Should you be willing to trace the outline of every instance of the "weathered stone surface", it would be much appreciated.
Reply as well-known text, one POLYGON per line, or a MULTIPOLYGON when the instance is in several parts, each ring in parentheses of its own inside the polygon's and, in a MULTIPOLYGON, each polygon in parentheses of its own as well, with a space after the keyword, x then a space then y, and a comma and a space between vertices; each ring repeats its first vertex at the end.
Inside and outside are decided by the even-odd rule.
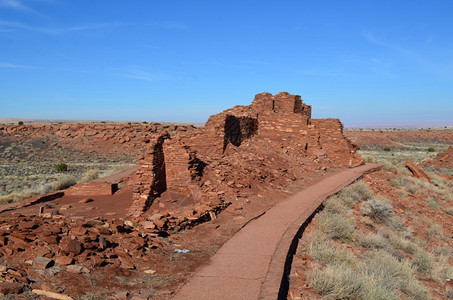
POLYGON ((23 285, 19 283, 15 282, 0 282, 0 295, 5 295, 18 294, 22 293, 23 289, 23 285))
POLYGON ((75 261, 74 260, 72 257, 66 256, 61 256, 57 258, 55 262, 59 265, 62 266, 66 266, 71 264, 75 261))
POLYGON ((33 289, 32 292, 36 294, 52 298, 52 299, 67 300, 72 300, 73 298, 69 296, 62 294, 48 291, 39 289, 33 289))
POLYGON ((60 247, 63 251, 67 253, 80 254, 82 250, 82 244, 77 240, 69 238, 64 238, 60 243, 60 247))
POLYGON ((407 161, 405 164, 406 168, 411 172, 414 177, 421 179, 425 179, 430 182, 431 180, 429 176, 419 167, 410 161, 407 161))
POLYGON ((87 203, 95 201, 94 200, 90 198, 84 198, 79 201, 77 202, 81 204, 87 203))
POLYGON ((84 267, 81 265, 70 265, 66 267, 67 271, 73 273, 89 273, 89 270, 84 267))
POLYGON ((54 261, 48 258, 39 256, 41 257, 37 257, 34 261, 34 265, 38 267, 38 268, 45 269, 52 267, 54 265, 54 261))

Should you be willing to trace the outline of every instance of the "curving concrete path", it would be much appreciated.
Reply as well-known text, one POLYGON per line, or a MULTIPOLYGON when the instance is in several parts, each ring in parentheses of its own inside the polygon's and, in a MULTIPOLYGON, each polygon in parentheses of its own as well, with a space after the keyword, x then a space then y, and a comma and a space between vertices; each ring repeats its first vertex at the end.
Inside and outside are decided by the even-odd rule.
POLYGON ((201 300, 238 299, 277 299, 286 298, 286 294, 279 295, 280 290, 285 291, 285 278, 292 260, 291 252, 295 246, 294 242, 298 239, 303 225, 308 223, 311 218, 325 199, 360 178, 365 174, 381 168, 375 164, 367 164, 362 166, 350 169, 331 175, 308 187, 273 207, 260 217, 252 221, 239 231, 229 240, 212 256, 208 265, 202 267, 172 299, 177 300, 197 299, 201 300))

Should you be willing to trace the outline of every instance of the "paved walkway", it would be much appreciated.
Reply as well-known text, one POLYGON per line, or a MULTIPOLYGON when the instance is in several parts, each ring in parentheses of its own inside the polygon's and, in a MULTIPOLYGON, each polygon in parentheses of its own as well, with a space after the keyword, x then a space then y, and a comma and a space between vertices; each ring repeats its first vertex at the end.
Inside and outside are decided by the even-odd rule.
POLYGON ((209 264, 201 268, 175 296, 173 300, 194 299, 201 300, 224 299, 233 300, 248 299, 278 299, 278 294, 283 275, 288 252, 295 236, 302 225, 318 208, 325 199, 356 180, 365 174, 378 168, 377 164, 368 164, 355 168, 349 169, 327 177, 269 209, 266 213, 259 218, 252 221, 238 232, 220 248, 216 254, 212 256, 209 264))

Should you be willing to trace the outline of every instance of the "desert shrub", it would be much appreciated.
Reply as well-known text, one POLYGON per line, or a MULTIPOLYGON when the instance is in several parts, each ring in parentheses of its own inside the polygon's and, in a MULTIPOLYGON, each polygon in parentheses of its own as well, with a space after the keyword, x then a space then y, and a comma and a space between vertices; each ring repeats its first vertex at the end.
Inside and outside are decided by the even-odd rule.
POLYGON ((68 165, 65 163, 57 163, 59 164, 55 165, 55 169, 59 172, 63 172, 68 170, 68 165))
POLYGON ((361 181, 355 183, 350 186, 350 189, 355 193, 362 199, 366 200, 371 198, 373 195, 373 194, 368 185, 365 183, 361 181))
POLYGON ((71 176, 66 176, 52 183, 52 189, 55 191, 65 189, 70 187, 76 184, 77 183, 75 178, 71 176))
POLYGON ((428 299, 428 291, 423 287, 419 285, 415 277, 414 270, 406 261, 401 261, 384 250, 374 250, 367 253, 365 259, 359 268, 361 269, 363 276, 374 279, 375 285, 379 286, 389 291, 395 291, 400 290, 412 296, 417 299, 428 299))
MULTIPOLYGON (((436 237, 439 238, 444 238, 444 235, 442 227, 438 224, 433 222, 427 222, 428 225, 429 223, 429 227, 426 232, 428 237, 428 240, 431 241, 435 239, 436 237)), ((426 219, 425 220, 426 222, 426 219)))
POLYGON ((431 172, 427 172, 433 184, 441 186, 445 186, 448 182, 446 179, 441 177, 436 174, 431 172))
POLYGON ((374 233, 370 234, 364 234, 359 238, 357 242, 359 246, 364 247, 362 248, 379 249, 384 248, 388 246, 388 242, 386 240, 382 235, 378 234, 372 234, 374 233))
POLYGON ((443 294, 446 298, 451 299, 453 299, 453 289, 448 289, 450 290, 446 290, 443 294))
POLYGON ((391 148, 389 147, 384 147, 383 150, 387 152, 390 152, 391 150, 391 148))
POLYGON ((355 229, 355 222, 353 218, 344 216, 345 215, 330 213, 326 212, 320 216, 319 220, 317 224, 316 229, 324 233, 330 238, 335 239, 341 241, 348 241, 352 240, 354 235, 355 229))
POLYGON ((312 273, 309 276, 310 283, 319 295, 323 296, 323 299, 359 299, 363 284, 357 277, 357 274, 350 268, 341 265, 339 266, 329 266, 322 270, 320 269, 314 269, 312 273))
POLYGON ((99 176, 99 171, 97 170, 92 169, 85 172, 82 176, 81 181, 84 182, 88 182, 98 178, 99 176))
POLYGON ((361 299, 385 300, 399 300, 400 298, 396 291, 395 291, 384 286, 380 285, 378 279, 377 279, 370 275, 364 283, 363 288, 361 294, 361 299))
POLYGON ((442 199, 443 200, 447 202, 449 202, 453 201, 453 192, 447 191, 444 194, 443 192, 442 199))
POLYGON ((143 121, 142 124, 148 124, 148 122, 147 121, 143 121))
POLYGON ((429 147, 428 150, 428 152, 435 152, 436 151, 433 147, 429 147))
POLYGON ((448 214, 452 216, 453 216, 453 207, 449 207, 443 210, 443 211, 448 214))
POLYGON ((46 194, 52 192, 53 190, 52 184, 48 183, 44 184, 42 184, 39 188, 37 194, 46 194))
POLYGON ((409 178, 408 176, 404 176, 400 175, 401 176, 398 176, 389 180, 389 181, 393 187, 397 187, 405 188, 405 190, 408 185, 409 187, 410 182, 409 178))
POLYGON ((441 208, 441 207, 437 201, 436 200, 436 199, 430 196, 430 197, 427 198, 427 206, 431 208, 436 210, 440 210, 441 208))
POLYGON ((307 253, 312 259, 321 264, 326 266, 330 265, 334 265, 343 264, 352 265, 354 261, 354 255, 344 247, 336 245, 335 243, 330 240, 323 239, 316 236, 309 241, 307 249, 307 253))
POLYGON ((391 232, 390 234, 389 232, 389 240, 392 246, 396 248, 404 251, 407 253, 412 254, 416 253, 419 249, 419 246, 413 242, 406 238, 402 237, 395 233, 391 232))
POLYGON ((340 214, 345 212, 345 208, 343 204, 338 197, 329 197, 329 198, 325 200, 323 204, 324 206, 324 211, 328 212, 329 213, 338 213, 340 214))
POLYGON ((376 161, 375 157, 372 155, 367 155, 363 157, 366 162, 371 163, 375 163, 376 161))
POLYGON ((379 199, 370 199, 365 202, 361 204, 361 210, 363 215, 368 216, 374 220, 378 222, 385 222, 389 220, 390 219, 393 212, 393 206, 389 203, 383 201, 379 199))
POLYGON ((108 176, 114 173, 123 169, 128 168, 135 165, 136 164, 118 164, 120 165, 116 165, 106 170, 104 170, 101 172, 99 172, 98 177, 103 177, 108 176))
POLYGON ((395 165, 390 162, 386 161, 385 160, 382 164, 382 169, 389 172, 396 174, 398 174, 398 169, 395 165))
POLYGON ((0 196, 0 205, 7 204, 20 201, 31 197, 34 194, 26 193, 11 193, 11 194, 0 196))
POLYGON ((411 174, 409 170, 403 165, 398 165, 397 168, 398 172, 396 173, 401 176, 410 176, 411 174))
POLYGON ((24 125, 24 122, 23 121, 19 121, 18 124, 18 125, 22 126, 20 125, 24 125))
POLYGON ((424 250, 421 249, 415 253, 415 258, 412 264, 419 272, 429 275, 432 274, 434 268, 434 264, 435 262, 433 256, 429 253, 424 250))

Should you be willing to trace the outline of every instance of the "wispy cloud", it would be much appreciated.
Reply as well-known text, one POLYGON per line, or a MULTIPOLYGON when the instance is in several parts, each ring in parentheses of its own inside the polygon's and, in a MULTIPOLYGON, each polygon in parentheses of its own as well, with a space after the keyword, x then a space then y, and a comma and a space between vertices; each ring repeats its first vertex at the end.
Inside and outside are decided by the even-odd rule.
POLYGON ((153 81, 159 78, 159 76, 157 76, 147 71, 142 70, 138 69, 127 69, 129 70, 124 70, 126 71, 116 73, 115 75, 122 77, 136 79, 148 81, 153 81))
POLYGON ((336 77, 353 76, 353 74, 346 72, 340 69, 316 69, 316 70, 296 71, 296 73, 312 76, 319 76, 336 77))
POLYGON ((0 31, 9 32, 13 32, 16 30, 23 30, 32 31, 49 34, 57 34, 62 33, 61 31, 56 29, 48 28, 37 26, 31 26, 18 22, 0 21, 0 31))
POLYGON ((22 3, 21 1, 17 0, 0 0, 0 8, 4 8, 16 10, 26 12, 35 12, 34 10, 27 6, 22 3))
POLYGON ((19 30, 31 31, 46 34, 63 34, 72 32, 76 32, 98 30, 110 30, 121 27, 132 26, 156 28, 173 29, 183 29, 187 28, 185 25, 165 22, 161 23, 157 22, 151 23, 144 23, 122 22, 113 22, 91 23, 77 25, 69 27, 45 27, 33 25, 30 25, 18 22, 0 21, 0 31, 5 32, 9 32, 19 30))
POLYGON ((370 33, 368 32, 364 32, 363 35, 370 43, 389 49, 400 53, 401 54, 413 57, 418 57, 418 55, 413 52, 399 46, 399 45, 387 42, 376 37, 370 33))
POLYGON ((271 63, 265 61, 255 60, 247 60, 246 61, 242 61, 240 62, 244 64, 259 65, 270 65, 271 63))
POLYGON ((29 66, 13 64, 10 63, 0 62, 0 68, 18 69, 30 69, 34 67, 29 66))

